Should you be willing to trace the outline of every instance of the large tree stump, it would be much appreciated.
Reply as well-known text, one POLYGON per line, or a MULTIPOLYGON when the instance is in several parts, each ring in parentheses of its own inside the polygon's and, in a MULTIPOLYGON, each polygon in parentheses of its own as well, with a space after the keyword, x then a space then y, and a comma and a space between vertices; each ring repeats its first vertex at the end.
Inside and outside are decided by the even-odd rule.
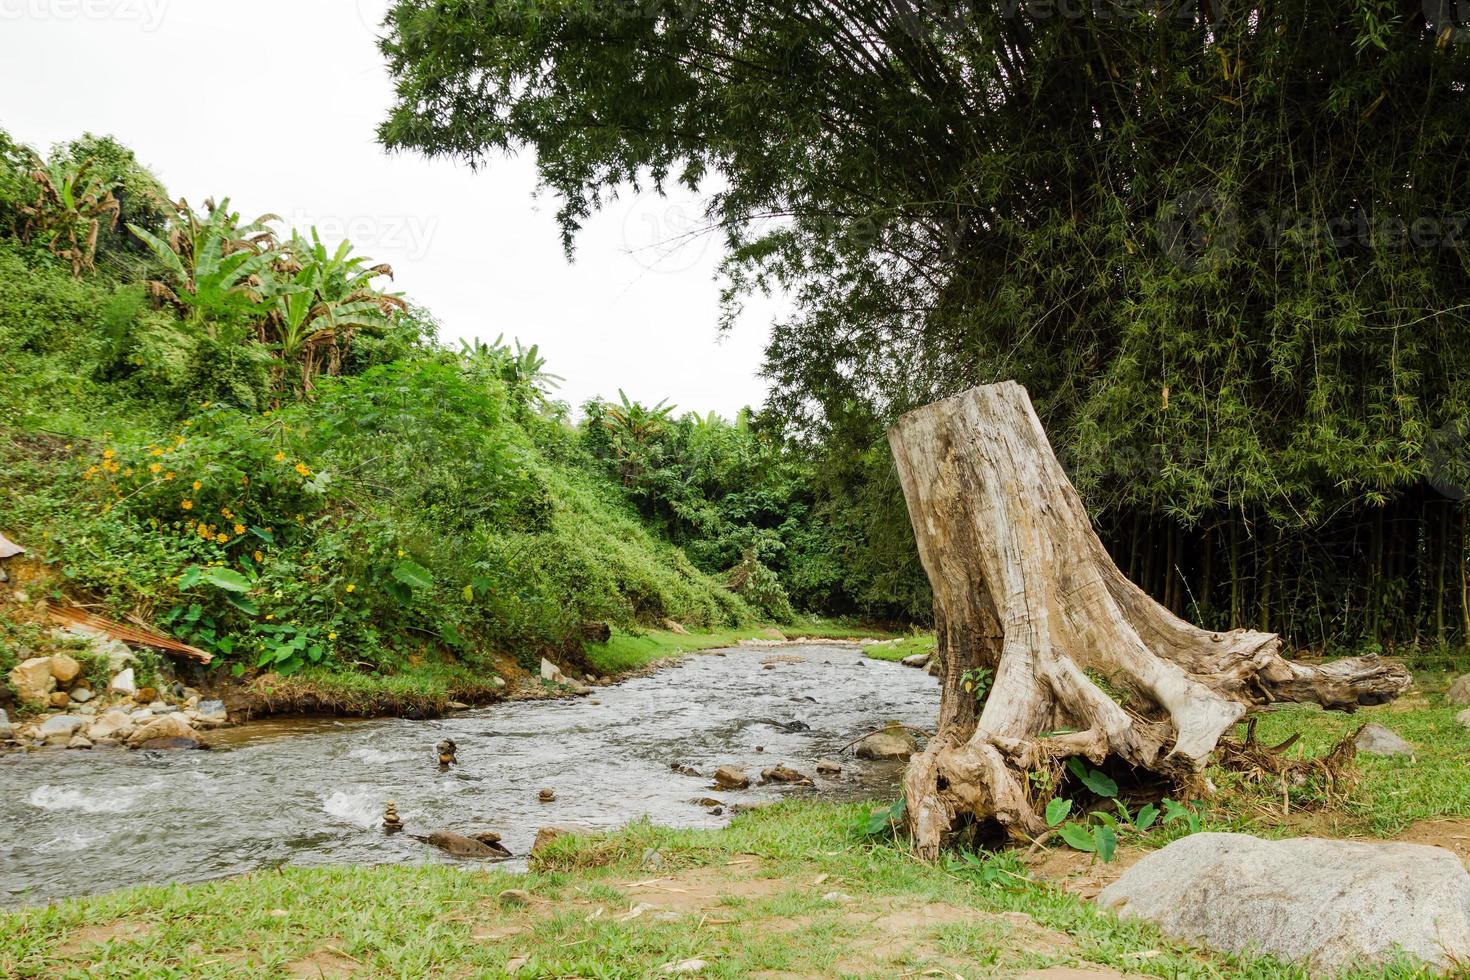
POLYGON ((1284 660, 1278 635, 1241 630, 1220 634, 1195 628, 1156 603, 1116 567, 1095 532, 1077 493, 1062 470, 1023 387, 1011 382, 981 387, 905 415, 888 432, 922 560, 932 585, 943 691, 937 736, 911 763, 905 781, 909 825, 921 857, 933 859, 948 831, 975 821, 995 821, 1012 839, 1030 840, 1047 830, 1041 814, 1067 759, 1075 756, 1185 783, 1201 771, 1221 737, 1251 709, 1274 702, 1313 702, 1343 710, 1390 700, 1406 688, 1411 678, 1403 666, 1374 657, 1343 659, 1321 667, 1284 660), (967 683, 987 669, 994 680, 981 709, 967 683))

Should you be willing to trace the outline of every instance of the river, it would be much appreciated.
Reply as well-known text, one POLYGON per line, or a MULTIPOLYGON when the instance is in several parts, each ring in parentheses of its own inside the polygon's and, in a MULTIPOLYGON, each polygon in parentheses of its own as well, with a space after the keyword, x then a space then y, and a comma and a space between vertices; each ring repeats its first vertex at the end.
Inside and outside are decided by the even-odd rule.
POLYGON ((747 647, 689 657, 676 666, 595 691, 591 698, 506 703, 436 721, 380 720, 272 721, 214 733, 221 746, 209 752, 43 751, 0 756, 0 905, 30 904, 137 884, 196 881, 278 865, 367 864, 452 860, 406 834, 387 836, 380 827, 384 803, 392 798, 410 832, 495 830, 515 855, 527 854, 538 827, 551 823, 611 828, 644 816, 669 827, 717 827, 731 819, 690 802, 711 795, 729 804, 756 803, 802 793, 843 800, 893 798, 900 767, 843 756, 841 776, 818 776, 814 762, 889 720, 932 728, 939 701, 938 685, 925 672, 863 657, 855 646, 818 645, 747 647), (708 776, 720 764, 744 768, 754 777, 779 761, 816 779, 815 790, 765 785, 731 793, 711 791, 708 776), (433 746, 446 736, 457 742, 460 765, 440 773, 433 746), (674 762, 697 769, 704 778, 672 772, 674 762), (809 725, 809 730, 791 732, 770 723, 809 725), (539 802, 541 788, 555 790, 554 802, 539 802), (764 664, 785 657, 801 662, 764 664))

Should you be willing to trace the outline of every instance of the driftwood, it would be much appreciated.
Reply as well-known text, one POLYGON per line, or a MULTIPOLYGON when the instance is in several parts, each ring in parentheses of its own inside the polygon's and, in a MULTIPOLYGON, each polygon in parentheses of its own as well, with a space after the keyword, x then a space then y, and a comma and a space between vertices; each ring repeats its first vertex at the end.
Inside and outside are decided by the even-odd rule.
POLYGON ((1314 702, 1339 711, 1393 699, 1411 680, 1403 666, 1375 657, 1350 658, 1315 667, 1285 660, 1278 635, 1243 630, 1213 632, 1195 628, 1152 600, 1117 568, 1095 533, 1088 515, 1055 456, 1024 388, 1012 382, 977 388, 903 416, 888 433, 924 567, 933 587, 942 694, 938 733, 908 768, 905 783, 909 826, 921 857, 934 858, 949 831, 976 821, 994 822, 1015 840, 1032 841, 1048 829, 1041 815, 1068 758, 1079 757, 1145 778, 1187 784, 1204 768, 1220 740, 1248 711, 1276 702, 1314 702), (982 708, 971 688, 982 671, 992 672, 993 682, 982 708))

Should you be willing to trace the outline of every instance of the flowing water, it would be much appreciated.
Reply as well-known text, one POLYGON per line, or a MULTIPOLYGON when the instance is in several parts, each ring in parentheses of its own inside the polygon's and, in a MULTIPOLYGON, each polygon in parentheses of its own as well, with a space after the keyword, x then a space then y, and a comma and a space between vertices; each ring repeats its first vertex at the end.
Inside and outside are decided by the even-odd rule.
POLYGON ((803 793, 836 799, 892 798, 899 766, 843 757, 840 777, 817 776, 814 762, 888 720, 930 728, 938 711, 938 685, 925 672, 865 658, 854 646, 739 647, 720 654, 689 657, 680 665, 572 700, 512 702, 439 720, 265 722, 215 734, 221 746, 210 752, 44 751, 0 756, 0 904, 27 904, 137 884, 201 880, 269 866, 452 860, 406 834, 387 836, 380 830, 384 803, 393 798, 409 832, 495 830, 515 855, 526 855, 538 827, 549 823, 611 828, 643 816, 668 827, 715 827, 729 820, 690 801, 712 795, 728 804, 755 803, 803 793), (712 791, 707 776, 720 764, 745 768, 752 777, 780 761, 816 779, 816 790, 761 785, 737 792, 712 791), (445 736, 457 742, 460 764, 448 772, 438 771, 433 746, 445 736), (680 775, 669 768, 675 762, 694 767, 707 777, 680 775), (767 669, 762 661, 789 655, 802 660, 767 669), (551 804, 537 801, 542 787, 556 791, 551 804), (809 725, 809 730, 788 731, 771 723, 809 725))

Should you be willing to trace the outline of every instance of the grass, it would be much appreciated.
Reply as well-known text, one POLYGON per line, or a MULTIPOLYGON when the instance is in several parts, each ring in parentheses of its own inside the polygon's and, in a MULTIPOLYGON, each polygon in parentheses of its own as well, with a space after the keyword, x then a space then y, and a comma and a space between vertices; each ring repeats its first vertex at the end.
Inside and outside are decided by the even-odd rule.
POLYGON ((741 627, 710 631, 692 631, 682 634, 667 630, 648 630, 635 633, 615 628, 608 643, 586 645, 585 655, 591 669, 597 674, 616 675, 642 669, 655 662, 682 654, 734 645, 744 640, 787 638, 850 639, 879 638, 892 634, 840 620, 807 618, 779 627, 741 627))
MULTIPOLYGON (((743 815, 724 831, 668 830, 638 822, 606 836, 563 838, 537 859, 529 875, 446 865, 311 869, 288 868, 197 885, 141 888, 0 915, 0 975, 17 977, 310 976, 508 976, 644 977, 691 958, 705 961, 704 976, 917 976, 930 969, 972 977, 1007 977, 1046 966, 1101 964, 1135 975, 1181 978, 1303 978, 1304 970, 1273 961, 1215 955, 1184 947, 1137 922, 1122 922, 1057 885, 1031 876, 1013 851, 937 867, 912 861, 899 840, 866 836, 860 828, 869 807, 794 801, 743 815), (529 903, 505 904, 498 896, 509 887, 530 892, 529 903)), ((1438 696, 1418 694, 1402 704, 1369 709, 1352 719, 1299 707, 1263 716, 1259 733, 1266 741, 1301 731, 1297 752, 1319 752, 1366 720, 1397 730, 1421 750, 1414 760, 1362 758, 1362 780, 1338 810, 1281 820, 1275 789, 1224 784, 1209 813, 1209 826, 1272 835, 1313 832, 1389 836, 1416 819, 1470 814, 1470 775, 1463 764, 1470 738, 1438 696)), ((1406 965, 1348 974, 1358 979, 1423 977, 1406 965)), ((1160 846, 1173 834, 1154 832, 1141 845, 1160 846)))
POLYGON ((917 633, 865 647, 863 652, 870 658, 894 662, 898 662, 909 656, 917 654, 932 654, 935 648, 936 638, 932 633, 917 633))

